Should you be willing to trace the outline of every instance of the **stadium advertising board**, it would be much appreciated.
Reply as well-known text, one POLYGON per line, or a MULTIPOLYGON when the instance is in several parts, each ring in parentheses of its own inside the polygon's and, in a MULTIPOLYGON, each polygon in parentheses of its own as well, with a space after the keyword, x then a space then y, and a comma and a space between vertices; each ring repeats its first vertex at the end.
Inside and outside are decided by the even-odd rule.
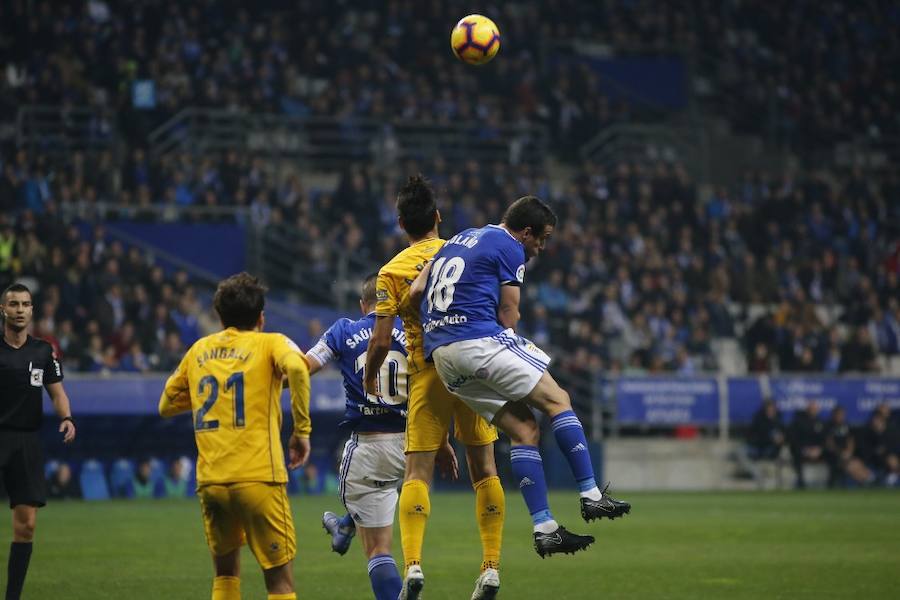
POLYGON ((690 379, 670 378, 622 378, 616 382, 617 416, 621 424, 675 425, 680 424, 715 425, 719 423, 719 392, 716 380, 712 378, 694 378, 690 379))
POLYGON ((771 379, 771 396, 784 417, 790 417, 796 410, 801 410, 811 401, 817 401, 824 416, 829 413, 838 405, 845 409, 848 422, 858 424, 866 421, 874 408, 883 403, 887 403, 893 409, 900 408, 900 379, 866 379, 862 378, 830 379, 786 377, 775 377, 771 379))
MULTIPOLYGON (((65 383, 68 394, 72 400, 73 413, 77 415, 144 415, 157 414, 159 399, 166 381, 165 376, 146 376, 148 377, 96 378, 67 378, 65 383)), ((342 412, 345 406, 344 393, 340 377, 324 375, 311 379, 311 413, 342 412)), ((289 412, 290 394, 285 390, 282 396, 282 404, 285 412, 289 412)), ((53 414, 52 406, 45 393, 44 406, 45 414, 53 414)))

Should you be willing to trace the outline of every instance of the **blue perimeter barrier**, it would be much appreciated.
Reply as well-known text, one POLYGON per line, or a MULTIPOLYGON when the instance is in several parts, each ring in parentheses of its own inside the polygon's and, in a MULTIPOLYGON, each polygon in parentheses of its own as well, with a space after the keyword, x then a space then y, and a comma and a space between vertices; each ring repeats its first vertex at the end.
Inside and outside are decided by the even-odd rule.
MULTIPOLYGON (((143 376, 88 377, 78 376, 65 378, 64 385, 71 400, 73 415, 158 415, 158 404, 168 375, 161 375, 143 376)), ((310 409, 312 413, 343 412, 345 403, 343 387, 339 376, 336 372, 319 375, 311 379, 311 404, 310 409)), ((282 397, 284 411, 289 412, 289 394, 286 389, 282 397)), ((52 406, 45 393, 44 406, 44 414, 52 414, 52 406)))
POLYGON ((817 401, 825 418, 838 405, 846 410, 848 422, 854 426, 865 423, 874 408, 883 403, 889 405, 892 410, 900 409, 900 378, 880 377, 847 377, 841 378, 782 376, 760 376, 756 377, 704 377, 688 378, 666 377, 623 377, 606 383, 614 397, 618 424, 627 425, 674 425, 689 424, 705 426, 747 425, 766 397, 770 397, 787 420, 794 412, 802 409, 811 401, 817 401))

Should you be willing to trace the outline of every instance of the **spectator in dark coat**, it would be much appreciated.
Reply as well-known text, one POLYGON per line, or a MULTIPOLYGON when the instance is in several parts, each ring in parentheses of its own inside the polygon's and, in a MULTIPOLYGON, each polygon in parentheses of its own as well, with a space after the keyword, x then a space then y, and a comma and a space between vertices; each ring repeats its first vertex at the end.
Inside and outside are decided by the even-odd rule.
POLYGON ((828 486, 833 487, 843 484, 845 476, 849 476, 859 484, 866 484, 871 482, 875 479, 872 473, 855 454, 855 439, 846 420, 845 410, 841 407, 836 407, 832 413, 825 430, 825 459, 829 467, 829 475, 828 486))
POLYGON ((766 399, 763 404, 753 417, 748 435, 749 457, 754 460, 771 460, 777 458, 786 442, 785 429, 775 403, 770 399, 766 399))
POLYGON ((803 464, 810 462, 819 462, 823 459, 825 436, 825 424, 818 418, 819 408, 815 401, 810 401, 807 405, 805 410, 796 412, 792 421, 788 434, 793 463, 797 478, 797 488, 806 488, 803 472, 803 464))

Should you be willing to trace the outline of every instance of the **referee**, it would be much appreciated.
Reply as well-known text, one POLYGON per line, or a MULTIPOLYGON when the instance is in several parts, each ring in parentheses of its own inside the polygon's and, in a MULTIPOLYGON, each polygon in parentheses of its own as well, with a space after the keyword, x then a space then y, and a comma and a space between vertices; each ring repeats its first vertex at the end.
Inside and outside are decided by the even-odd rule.
POLYGON ((39 436, 42 418, 42 388, 46 387, 61 422, 59 428, 65 443, 71 443, 75 439, 76 429, 70 413, 69 400, 62 386, 62 369, 49 343, 29 336, 27 330, 33 318, 32 296, 30 290, 22 284, 13 284, 3 292, 0 304, 4 321, 4 333, 0 349, 0 468, 13 513, 13 539, 9 554, 6 600, 19 600, 31 556, 37 508, 45 505, 46 497, 43 456, 39 436))

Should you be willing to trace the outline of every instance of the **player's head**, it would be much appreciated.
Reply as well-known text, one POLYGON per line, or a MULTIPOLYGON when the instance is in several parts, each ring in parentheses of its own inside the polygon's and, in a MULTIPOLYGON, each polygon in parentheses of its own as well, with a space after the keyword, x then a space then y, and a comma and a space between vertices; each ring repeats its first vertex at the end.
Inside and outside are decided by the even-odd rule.
POLYGON ((220 282, 214 295, 213 304, 224 328, 232 327, 242 330, 262 329, 264 321, 263 313, 266 288, 260 283, 259 279, 245 272, 241 272, 220 282))
POLYGON ((359 303, 362 314, 368 314, 374 310, 377 303, 376 291, 377 273, 372 273, 364 279, 361 289, 361 294, 359 303))
POLYGON ((407 181, 399 191, 397 199, 398 220, 401 227, 412 241, 420 240, 436 229, 440 219, 440 215, 436 203, 434 192, 428 180, 420 174, 409 177, 407 181))
POLYGON ((4 321, 4 326, 15 331, 21 331, 27 328, 32 321, 33 313, 32 295, 28 287, 20 283, 14 283, 8 287, 3 291, 0 308, 4 321))
POLYGON ((503 217, 503 223, 523 244, 528 258, 536 256, 542 251, 548 238, 557 224, 557 217, 551 208, 535 196, 523 196, 510 205, 503 217))

